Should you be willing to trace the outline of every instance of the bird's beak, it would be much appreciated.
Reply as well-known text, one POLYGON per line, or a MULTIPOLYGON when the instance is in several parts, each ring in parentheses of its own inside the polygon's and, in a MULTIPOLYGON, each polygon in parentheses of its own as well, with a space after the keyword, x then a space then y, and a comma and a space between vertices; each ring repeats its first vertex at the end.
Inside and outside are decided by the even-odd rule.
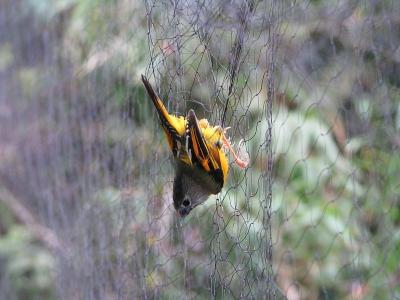
POLYGON ((179 208, 178 211, 180 217, 183 218, 187 216, 189 214, 190 210, 191 209, 185 208, 179 208))

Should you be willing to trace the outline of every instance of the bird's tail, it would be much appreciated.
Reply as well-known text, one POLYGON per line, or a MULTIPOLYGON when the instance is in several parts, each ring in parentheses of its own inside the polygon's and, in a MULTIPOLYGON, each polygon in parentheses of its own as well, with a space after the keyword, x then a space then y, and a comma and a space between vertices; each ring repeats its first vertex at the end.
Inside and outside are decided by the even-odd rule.
POLYGON ((142 81, 147 91, 147 92, 153 103, 156 108, 158 114, 160 118, 162 125, 171 124, 171 117, 167 110, 162 101, 156 93, 146 77, 143 75, 141 75, 142 81))

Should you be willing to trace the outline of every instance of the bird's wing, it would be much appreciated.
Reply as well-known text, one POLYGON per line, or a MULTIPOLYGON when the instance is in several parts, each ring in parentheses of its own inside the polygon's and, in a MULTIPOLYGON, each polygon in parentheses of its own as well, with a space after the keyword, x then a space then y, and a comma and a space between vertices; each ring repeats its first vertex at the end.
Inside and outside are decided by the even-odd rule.
POLYGON ((227 173, 227 168, 222 168, 220 154, 217 144, 208 143, 205 139, 199 126, 199 124, 195 114, 193 110, 189 110, 187 117, 187 131, 186 133, 189 137, 190 147, 193 151, 192 156, 193 156, 192 161, 198 161, 202 168, 209 174, 213 177, 216 182, 222 186, 226 177, 225 170, 227 173))

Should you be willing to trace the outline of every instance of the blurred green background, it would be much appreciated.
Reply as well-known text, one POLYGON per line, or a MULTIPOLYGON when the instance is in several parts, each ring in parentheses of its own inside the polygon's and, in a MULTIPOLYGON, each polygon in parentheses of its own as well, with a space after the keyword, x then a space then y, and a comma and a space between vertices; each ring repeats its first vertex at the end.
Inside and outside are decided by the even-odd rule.
POLYGON ((0 299, 277 299, 399 299, 400 292, 400 1, 366 1, 323 0, 297 1, 244 1, 12 0, 2 0, 0 9, 0 299), (140 74, 146 74, 160 93, 169 111, 183 115, 190 107, 213 124, 221 124, 225 103, 229 98, 225 123, 236 146, 242 138, 251 162, 249 168, 241 170, 231 164, 230 179, 223 191, 192 212, 186 220, 178 220, 171 205, 172 169, 168 149, 153 108, 140 81, 140 74))

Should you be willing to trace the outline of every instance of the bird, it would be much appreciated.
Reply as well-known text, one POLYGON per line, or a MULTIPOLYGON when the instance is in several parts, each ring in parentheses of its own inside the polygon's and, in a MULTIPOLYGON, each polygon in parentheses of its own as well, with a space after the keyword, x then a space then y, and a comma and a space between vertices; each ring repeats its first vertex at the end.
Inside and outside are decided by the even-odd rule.
POLYGON ((219 193, 228 179, 229 165, 227 154, 228 150, 233 154, 234 160, 239 167, 246 168, 248 164, 248 161, 239 157, 233 149, 229 138, 225 137, 227 129, 220 126, 211 126, 206 118, 198 120, 194 110, 190 109, 185 117, 170 114, 146 77, 141 74, 141 78, 146 90, 156 109, 159 118, 160 124, 166 136, 169 147, 172 152, 175 175, 173 182, 173 205, 175 209, 181 217, 185 217, 197 206, 205 202, 210 195, 219 193))

